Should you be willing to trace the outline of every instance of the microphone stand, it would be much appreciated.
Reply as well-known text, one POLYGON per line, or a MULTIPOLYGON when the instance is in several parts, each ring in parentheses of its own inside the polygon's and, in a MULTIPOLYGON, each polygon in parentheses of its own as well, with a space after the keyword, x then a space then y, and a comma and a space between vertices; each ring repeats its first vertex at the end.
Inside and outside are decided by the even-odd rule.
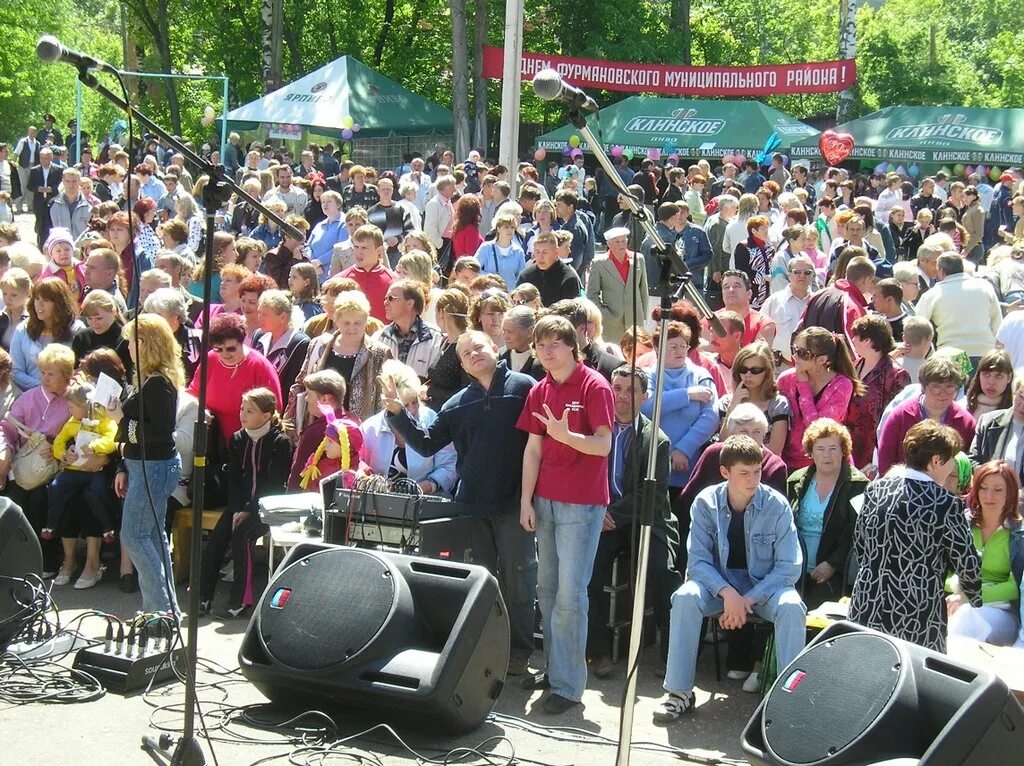
POLYGON ((593 134, 581 110, 574 109, 569 112, 569 120, 587 142, 610 181, 627 202, 630 212, 641 225, 653 244, 652 253, 656 254, 660 262, 660 301, 661 312, 654 399, 651 421, 652 438, 648 448, 646 474, 641 488, 639 515, 634 514, 640 525, 639 543, 634 564, 636 568, 633 590, 633 603, 624 702, 620 715, 620 731, 615 766, 629 766, 636 698, 636 667, 641 647, 650 543, 656 500, 657 436, 660 428, 665 376, 664 360, 667 341, 667 327, 673 302, 684 295, 702 316, 709 320, 716 335, 725 336, 724 327, 693 284, 691 272, 674 246, 667 245, 657 232, 649 211, 627 189, 600 142, 593 134), (673 279, 680 283, 673 290, 673 279))
POLYGON ((198 415, 194 432, 194 452, 191 485, 193 490, 192 509, 190 580, 186 653, 186 691, 183 732, 172 753, 157 745, 151 737, 143 737, 143 749, 157 762, 164 760, 172 766, 204 766, 206 760, 195 733, 197 649, 200 569, 201 560, 202 512, 204 503, 208 431, 205 416, 208 387, 208 360, 210 317, 210 298, 214 258, 213 247, 216 210, 234 193, 275 222, 293 238, 303 239, 301 233, 236 185, 226 174, 223 165, 215 165, 195 152, 100 83, 89 67, 79 66, 78 77, 81 82, 139 121, 142 125, 165 141, 210 178, 203 191, 206 225, 204 264, 204 286, 203 325, 201 335, 199 372, 198 415))

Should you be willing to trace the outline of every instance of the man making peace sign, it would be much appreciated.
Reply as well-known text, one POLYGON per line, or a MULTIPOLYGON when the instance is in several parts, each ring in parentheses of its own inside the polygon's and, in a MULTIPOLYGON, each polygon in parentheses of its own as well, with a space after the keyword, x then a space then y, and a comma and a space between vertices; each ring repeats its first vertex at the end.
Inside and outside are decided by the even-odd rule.
POLYGON ((545 670, 523 682, 526 689, 551 689, 542 706, 546 713, 562 713, 579 703, 587 681, 586 655, 588 604, 587 590, 609 500, 608 466, 613 418, 613 395, 607 379, 582 363, 575 329, 565 317, 549 315, 539 319, 534 331, 534 350, 547 375, 530 391, 516 427, 530 433, 523 461, 521 523, 526 531, 535 531, 538 551, 538 593, 544 628, 545 670))

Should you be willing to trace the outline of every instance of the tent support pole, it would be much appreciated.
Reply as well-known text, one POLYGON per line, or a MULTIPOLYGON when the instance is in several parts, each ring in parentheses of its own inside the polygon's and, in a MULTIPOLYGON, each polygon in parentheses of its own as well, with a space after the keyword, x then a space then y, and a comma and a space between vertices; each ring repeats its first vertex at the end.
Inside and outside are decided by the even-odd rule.
POLYGON ((511 189, 511 199, 516 199, 518 175, 516 171, 518 166, 519 120, 521 93, 521 85, 520 64, 522 56, 523 16, 523 0, 506 0, 502 93, 502 105, 499 146, 499 162, 509 170, 508 179, 511 189))

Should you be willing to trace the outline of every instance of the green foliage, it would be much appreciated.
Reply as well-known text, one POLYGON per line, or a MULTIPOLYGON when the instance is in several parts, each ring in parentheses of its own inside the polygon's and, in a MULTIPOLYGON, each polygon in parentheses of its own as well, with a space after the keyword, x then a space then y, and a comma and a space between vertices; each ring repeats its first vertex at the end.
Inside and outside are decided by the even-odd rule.
MULTIPOLYGON (((888 0, 876 9, 863 3, 858 13, 858 115, 889 104, 957 103, 980 106, 1019 106, 1024 96, 1024 30, 1002 0, 931 0, 888 0)), ((284 80, 298 77, 342 55, 351 55, 372 66, 379 52, 381 72, 432 100, 451 106, 451 26, 447 0, 363 0, 355 4, 330 0, 284 0, 284 80)), ((68 66, 40 66, 33 50, 38 34, 55 33, 70 45, 89 50, 117 64, 122 62, 118 0, 70 0, 50 4, 18 0, 0 0, 0 29, 4 29, 4 45, 0 47, 0 112, 3 137, 10 140, 51 110, 65 123, 74 113, 74 71, 68 66)), ((782 0, 771 5, 758 0, 689 0, 691 54, 694 65, 770 64, 836 58, 839 4, 836 0, 782 0)), ((162 8, 170 21, 167 37, 173 71, 229 75, 232 107, 262 94, 260 0, 128 0, 127 29, 141 55, 139 66, 149 71, 161 70, 160 50, 138 13, 142 5, 155 19, 162 8)), ((681 63, 681 35, 670 22, 685 0, 527 0, 524 12, 524 50, 612 60, 681 63)), ((177 82, 182 133, 200 141, 212 132, 199 124, 207 103, 220 110, 221 94, 217 82, 177 82)), ((827 115, 835 111, 836 95, 768 97, 767 103, 800 118, 827 115)), ((522 122, 550 127, 563 121, 563 109, 538 101, 528 87, 523 89, 522 122)), ((97 137, 118 117, 115 109, 85 90, 83 125, 97 137)), ((142 110, 164 124, 171 124, 166 95, 160 82, 151 81, 147 96, 133 95, 142 110)), ((489 42, 500 46, 504 27, 504 0, 478 0, 488 3, 489 42)), ((489 84, 491 123, 499 118, 500 82, 489 84)), ((630 94, 609 92, 596 95, 609 104, 630 94)))
MULTIPOLYGON (((69 46, 87 50, 108 61, 119 62, 121 58, 116 19, 83 2, 38 3, 27 0, 4 0, 0 5, 0 27, 3 31, 0 54, 0 140, 12 141, 22 135, 29 122, 41 126, 44 113, 51 112, 58 117, 57 127, 66 134, 66 124, 75 114, 75 69, 63 64, 44 65, 35 56, 36 40, 42 34, 56 34, 69 46)), ((100 96, 83 87, 83 129, 95 136, 108 131, 118 111, 100 96)), ((115 88, 114 82, 104 76, 104 83, 115 88)))

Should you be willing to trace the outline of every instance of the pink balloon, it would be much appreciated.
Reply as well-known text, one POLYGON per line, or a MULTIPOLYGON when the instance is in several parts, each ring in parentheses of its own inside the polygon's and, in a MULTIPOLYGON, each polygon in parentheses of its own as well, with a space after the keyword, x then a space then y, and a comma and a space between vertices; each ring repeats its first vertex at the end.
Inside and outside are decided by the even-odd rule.
POLYGON ((622 156, 624 150, 623 146, 615 145, 610 148, 609 154, 614 157, 622 156))
POLYGON ((544 160, 546 156, 546 149, 542 148, 538 148, 534 153, 535 161, 539 162, 544 160))
POLYGON ((747 160, 746 156, 741 154, 735 154, 734 157, 734 163, 738 166, 742 166, 747 160))
POLYGON ((660 159, 661 154, 660 149, 656 148, 651 148, 647 150, 647 158, 656 161, 660 159))
POLYGON ((581 149, 577 148, 573 148, 570 153, 570 156, 573 158, 580 156, 583 156, 583 153, 581 149))

